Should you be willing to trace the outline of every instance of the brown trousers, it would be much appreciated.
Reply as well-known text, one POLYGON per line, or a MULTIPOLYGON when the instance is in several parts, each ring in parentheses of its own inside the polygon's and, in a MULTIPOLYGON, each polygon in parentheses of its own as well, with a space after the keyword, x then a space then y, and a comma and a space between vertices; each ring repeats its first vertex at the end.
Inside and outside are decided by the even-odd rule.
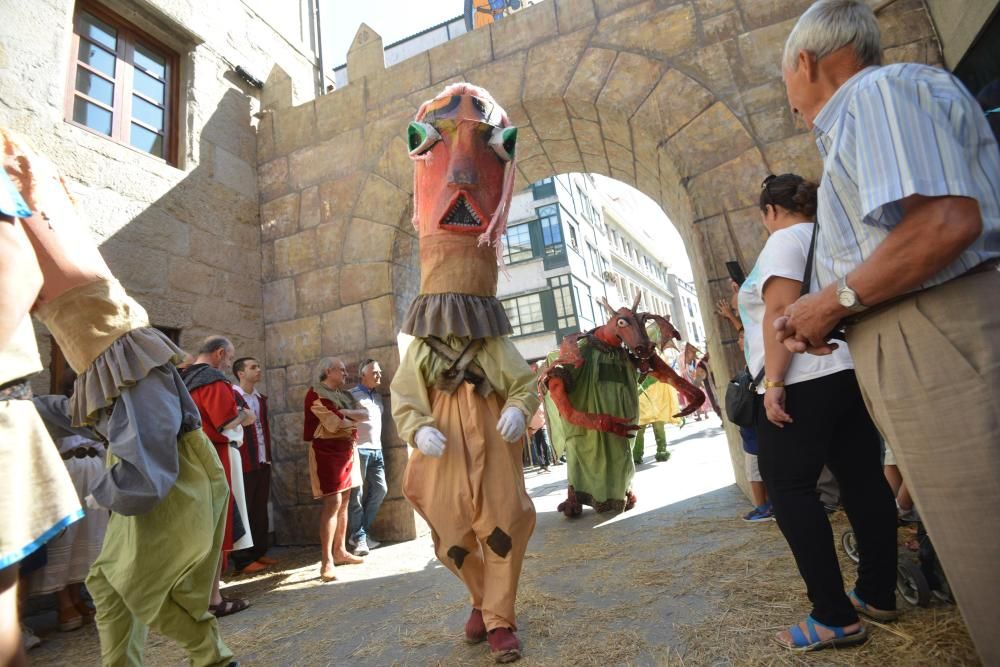
POLYGON ((487 630, 503 627, 516 628, 514 607, 519 577, 527 544, 535 525, 535 508, 525 489, 521 458, 522 442, 506 443, 495 428, 502 406, 495 393, 485 400, 474 392, 472 385, 464 383, 451 395, 431 389, 432 411, 436 426, 447 438, 444 454, 440 458, 428 457, 417 451, 413 452, 404 476, 403 493, 430 526, 437 558, 462 581, 470 592, 472 607, 481 609, 487 630))
POLYGON ((1000 665, 1000 480, 1000 274, 996 270, 966 275, 872 313, 848 330, 848 341, 869 412, 894 452, 907 485, 917 505, 984 665, 1000 665))

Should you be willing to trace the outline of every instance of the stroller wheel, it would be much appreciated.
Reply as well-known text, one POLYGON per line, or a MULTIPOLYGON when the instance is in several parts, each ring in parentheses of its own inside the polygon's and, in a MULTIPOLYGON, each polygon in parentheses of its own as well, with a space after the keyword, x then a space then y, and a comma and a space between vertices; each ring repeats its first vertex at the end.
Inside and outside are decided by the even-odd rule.
POLYGON ((860 556, 856 541, 855 535, 853 530, 847 530, 842 534, 841 543, 846 554, 850 559, 856 563, 860 563, 860 556))
POLYGON ((912 562, 900 562, 897 567, 897 590, 904 599, 912 605, 924 607, 929 605, 931 596, 930 588, 924 575, 919 566, 912 562))

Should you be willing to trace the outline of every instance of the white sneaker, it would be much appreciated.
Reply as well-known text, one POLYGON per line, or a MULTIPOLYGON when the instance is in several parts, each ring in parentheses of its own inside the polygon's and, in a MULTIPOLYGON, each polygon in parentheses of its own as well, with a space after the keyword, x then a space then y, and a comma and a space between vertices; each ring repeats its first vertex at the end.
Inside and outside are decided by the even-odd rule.
POLYGON ((366 540, 369 549, 375 549, 381 546, 381 542, 378 541, 370 537, 367 537, 366 540))
POLYGON ((354 553, 357 556, 365 556, 370 553, 369 546, 364 536, 355 542, 355 546, 354 553))
POLYGON ((27 651, 39 646, 42 643, 40 638, 35 635, 31 628, 22 625, 22 642, 24 650, 27 651))
POLYGON ((347 544, 350 549, 352 550, 358 545, 357 540, 353 537, 349 537, 347 540, 347 544))

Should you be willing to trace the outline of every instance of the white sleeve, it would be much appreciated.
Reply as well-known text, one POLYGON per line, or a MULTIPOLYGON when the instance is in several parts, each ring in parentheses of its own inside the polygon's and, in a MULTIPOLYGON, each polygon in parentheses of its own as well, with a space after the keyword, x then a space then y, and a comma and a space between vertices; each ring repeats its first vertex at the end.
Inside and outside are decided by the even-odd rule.
POLYGON ((791 229, 785 229, 773 234, 765 246, 758 261, 760 272, 758 277, 760 293, 762 294, 767 283, 772 277, 779 277, 801 282, 804 274, 808 250, 808 238, 811 238, 811 228, 804 246, 802 236, 791 229))

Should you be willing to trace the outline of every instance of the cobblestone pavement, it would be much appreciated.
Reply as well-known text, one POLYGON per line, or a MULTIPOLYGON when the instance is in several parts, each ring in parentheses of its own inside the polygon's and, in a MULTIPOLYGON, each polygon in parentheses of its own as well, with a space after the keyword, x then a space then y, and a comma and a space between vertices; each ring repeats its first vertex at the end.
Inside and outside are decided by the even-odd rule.
MULTIPOLYGON (((775 524, 748 525, 738 519, 750 506, 735 485, 724 434, 717 418, 667 429, 672 456, 666 463, 654 463, 652 436, 634 485, 640 502, 634 510, 612 518, 586 509, 582 518, 570 522, 555 510, 565 491, 565 466, 554 466, 548 474, 528 468, 525 479, 538 511, 538 523, 527 554, 518 601, 519 633, 524 645, 524 665, 669 665, 791 663, 791 655, 769 642, 774 630, 805 617, 808 609, 803 587, 775 524), (764 585, 759 601, 754 591, 764 585)), ((251 599, 249 610, 220 620, 224 637, 243 665, 493 665, 485 645, 467 646, 460 632, 469 609, 463 586, 434 559, 430 537, 415 540, 375 549, 363 565, 338 568, 338 583, 320 583, 316 547, 274 548, 270 554, 282 560, 275 570, 252 578, 236 577, 227 584, 223 593, 251 599)), ((98 641, 92 626, 66 635, 56 631, 54 613, 28 619, 45 642, 29 656, 38 665, 93 665, 99 662, 98 641)), ((875 630, 873 640, 863 649, 819 656, 817 664, 885 664, 874 644, 914 644, 912 633, 875 630)), ((151 635, 145 656, 148 665, 184 665, 184 654, 168 640, 151 635)), ((950 655, 953 662, 969 650, 965 635, 950 655)), ((958 619, 953 607, 941 606, 934 613, 958 619)), ((926 647, 915 655, 934 655, 926 647)))

